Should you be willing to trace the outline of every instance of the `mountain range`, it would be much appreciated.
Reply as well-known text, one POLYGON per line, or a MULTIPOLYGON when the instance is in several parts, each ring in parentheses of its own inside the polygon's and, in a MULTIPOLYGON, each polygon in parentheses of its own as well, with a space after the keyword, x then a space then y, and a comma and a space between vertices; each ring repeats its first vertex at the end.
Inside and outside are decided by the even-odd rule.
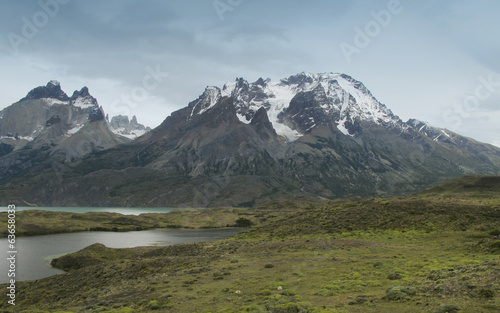
POLYGON ((3 181, 13 176, 21 176, 41 170, 49 164, 70 162, 81 158, 94 152, 107 149, 119 144, 126 143, 150 130, 137 122, 135 115, 130 123, 127 116, 114 116, 110 123, 102 108, 94 97, 90 95, 87 86, 74 92, 71 98, 63 91, 58 81, 51 81, 45 86, 39 86, 30 91, 24 98, 0 111, 0 172, 3 181))
POLYGON ((97 102, 84 87, 69 97, 60 90, 59 84, 50 81, 47 86, 35 88, 23 99, 0 112, 0 194, 2 199, 41 206, 131 206, 198 207, 222 205, 247 206, 278 199, 325 198, 398 195, 417 191, 451 178, 471 174, 499 175, 500 171, 500 149, 414 119, 403 121, 383 104, 378 101, 362 83, 345 74, 329 73, 318 74, 300 73, 277 81, 259 79, 252 83, 240 78, 221 87, 207 87, 200 97, 169 116, 157 127, 149 131, 133 118, 117 117, 108 122, 97 102), (117 135, 131 129, 139 136, 133 140, 117 135))

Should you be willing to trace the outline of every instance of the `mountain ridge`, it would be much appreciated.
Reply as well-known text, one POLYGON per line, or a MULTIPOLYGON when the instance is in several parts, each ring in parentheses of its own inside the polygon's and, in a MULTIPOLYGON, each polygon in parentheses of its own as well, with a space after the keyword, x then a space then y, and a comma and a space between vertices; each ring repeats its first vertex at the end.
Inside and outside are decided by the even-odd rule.
POLYGON ((410 193, 426 188, 448 179, 469 174, 497 175, 500 171, 500 149, 412 119, 404 122, 383 104, 378 101, 362 83, 345 74, 332 73, 320 74, 300 73, 275 82, 261 78, 252 84, 240 77, 221 88, 210 86, 195 100, 170 115, 157 127, 133 141, 91 153, 79 161, 67 164, 63 176, 64 186, 57 181, 42 187, 34 181, 42 177, 49 180, 54 174, 49 170, 43 171, 24 181, 25 187, 0 194, 30 202, 36 198, 43 205, 140 206, 249 206, 267 201, 285 198, 304 198, 308 199, 365 196, 387 196, 410 193))
MULTIPOLYGON (((9 177, 38 171, 55 163, 63 163, 76 160, 94 152, 107 149, 130 140, 124 136, 119 136, 105 118, 104 110, 90 93, 87 87, 74 91, 71 98, 62 90, 59 81, 51 80, 46 85, 33 88, 24 98, 0 111, 0 144, 2 148, 0 156, 0 179, 5 181, 9 177)), ((135 127, 142 126, 145 134, 146 129, 135 120, 135 124, 131 126, 130 130, 135 127)))

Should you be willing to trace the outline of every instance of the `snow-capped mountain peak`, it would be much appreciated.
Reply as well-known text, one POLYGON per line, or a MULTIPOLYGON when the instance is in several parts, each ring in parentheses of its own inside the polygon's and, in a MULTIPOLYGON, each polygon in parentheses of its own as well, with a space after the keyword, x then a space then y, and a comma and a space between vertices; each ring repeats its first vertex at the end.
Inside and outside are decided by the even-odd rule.
MULTIPOLYGON (((127 125, 121 130, 110 129, 109 122, 105 119, 104 111, 99 105, 96 98, 91 95, 87 86, 75 91, 70 98, 62 89, 59 81, 51 80, 44 86, 40 86, 33 89, 21 100, 0 111, 0 145, 4 144, 12 148, 12 151, 22 148, 29 142, 36 144, 43 144, 48 142, 52 146, 68 140, 79 133, 88 133, 90 129, 96 130, 89 138, 94 137, 95 143, 104 138, 110 143, 124 142, 124 138, 114 138, 112 132, 123 137, 133 139, 151 130, 138 123, 135 117, 129 122, 127 117, 127 125)), ((106 146, 107 144, 96 145, 97 148, 106 146)))
POLYGON ((335 123, 340 131, 347 135, 355 135, 356 131, 354 125, 362 121, 370 121, 380 125, 393 126, 403 123, 394 114, 376 99, 362 83, 345 74, 335 73, 322 73, 316 74, 303 72, 277 81, 259 78, 255 83, 250 83, 242 78, 237 78, 234 82, 225 84, 222 89, 215 87, 207 87, 205 91, 194 104, 191 116, 204 113, 214 106, 222 97, 232 97, 235 105, 237 116, 241 122, 249 124, 258 110, 262 107, 266 109, 269 119, 277 133, 282 136, 288 141, 294 141, 317 126, 320 121, 318 108, 331 121, 335 123), (299 95, 309 94, 313 96, 303 100, 310 103, 302 103, 303 109, 295 108, 291 110, 290 105, 294 99, 298 101, 299 95), (319 107, 312 110, 311 105, 319 107), (293 115, 289 115, 290 111, 295 111, 293 115))
POLYGON ((59 86, 60 86, 60 82, 56 80, 50 80, 48 84, 48 85, 59 86))
POLYGON ((207 86, 204 92, 195 102, 193 106, 192 111, 190 117, 197 115, 202 114, 213 107, 222 97, 221 91, 218 87, 212 86, 207 86))
POLYGON ((82 109, 85 109, 93 107, 98 107, 98 103, 96 99, 92 96, 90 94, 87 87, 83 87, 80 91, 74 91, 70 101, 71 105, 78 107, 82 109))
POLYGON ((69 99, 66 93, 62 90, 59 82, 55 80, 51 80, 44 86, 40 86, 33 89, 25 96, 27 97, 22 98, 19 102, 26 100, 49 99, 53 99, 61 101, 68 101, 69 99))
POLYGON ((143 135, 151 130, 151 128, 138 123, 135 114, 130 121, 128 117, 129 116, 119 115, 111 118, 111 120, 109 123, 110 130, 117 135, 125 137, 133 140, 143 135))

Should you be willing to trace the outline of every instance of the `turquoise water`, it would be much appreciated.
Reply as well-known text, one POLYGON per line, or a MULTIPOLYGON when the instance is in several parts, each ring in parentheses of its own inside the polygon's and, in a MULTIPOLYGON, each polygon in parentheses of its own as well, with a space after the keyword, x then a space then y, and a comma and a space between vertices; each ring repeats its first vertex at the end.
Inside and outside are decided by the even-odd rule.
MULTIPOLYGON (((95 212, 111 212, 123 214, 128 215, 138 215, 144 213, 167 213, 177 209, 178 208, 110 208, 88 207, 16 207, 16 211, 33 210, 55 211, 64 212, 80 213, 95 212)), ((6 212, 8 208, 4 207, 0 208, 0 212, 6 212)))

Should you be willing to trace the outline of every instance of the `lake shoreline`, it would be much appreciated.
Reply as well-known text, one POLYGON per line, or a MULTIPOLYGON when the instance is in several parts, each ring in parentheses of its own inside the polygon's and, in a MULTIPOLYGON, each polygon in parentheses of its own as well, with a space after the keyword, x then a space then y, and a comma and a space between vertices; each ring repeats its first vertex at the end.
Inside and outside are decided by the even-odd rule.
MULTIPOLYGON (((181 210, 184 208, 156 207, 42 207, 20 206, 16 206, 15 210, 18 212, 33 210, 56 212, 83 213, 97 212, 118 213, 125 215, 139 215, 145 213, 167 213, 171 212, 175 210, 181 210)), ((0 208, 0 214, 7 212, 7 208, 0 208)), ((188 208, 191 209, 197 209, 195 208, 188 208)))
MULTIPOLYGON (((17 254, 16 265, 20 269, 16 275, 16 281, 21 282, 41 279, 60 274, 64 274, 69 270, 63 266, 72 257, 66 257, 82 250, 87 251, 89 246, 98 246, 107 251, 108 256, 118 253, 125 253, 124 257, 131 257, 139 251, 148 252, 154 251, 163 247, 185 243, 194 243, 217 240, 231 237, 245 230, 240 228, 226 228, 224 229, 159 229, 127 232, 122 234, 103 232, 83 232, 64 234, 55 234, 21 237, 17 239, 17 243, 20 248, 17 254), (62 266, 54 266, 54 260, 63 260, 62 266)), ((94 261, 99 261, 91 255, 85 255, 69 263, 89 266, 94 261)), ((7 246, 6 239, 0 241, 0 247, 5 250, 7 246)), ((7 264, 1 263, 0 272, 7 272, 7 264)), ((0 284, 8 283, 8 278, 3 276, 0 279, 0 284)))
MULTIPOLYGON (((20 237, 88 231, 123 232, 157 229, 216 229, 238 227, 248 227, 254 224, 257 220, 256 216, 260 210, 234 208, 211 208, 207 209, 178 209, 163 213, 144 213, 137 215, 128 215, 112 212, 89 212, 81 213, 30 209, 16 212, 16 236, 20 237)), ((8 237, 8 230, 6 225, 0 225, 0 238, 8 237)), ((0 212, 0 219, 7 219, 7 212, 0 212)))

